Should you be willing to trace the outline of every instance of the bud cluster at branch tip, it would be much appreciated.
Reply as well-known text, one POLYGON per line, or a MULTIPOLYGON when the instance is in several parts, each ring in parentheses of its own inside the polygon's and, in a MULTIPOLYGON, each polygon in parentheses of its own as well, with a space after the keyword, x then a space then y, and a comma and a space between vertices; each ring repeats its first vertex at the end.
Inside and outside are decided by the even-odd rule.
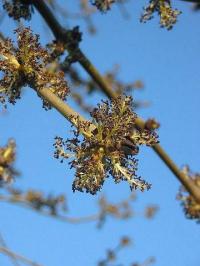
POLYGON ((22 18, 28 20, 32 19, 31 18, 31 13, 33 12, 33 8, 30 4, 28 0, 3 0, 3 8, 7 11, 8 15, 14 19, 19 21, 21 17, 22 18))
POLYGON ((111 102, 105 101, 91 112, 92 124, 95 125, 95 129, 91 133, 91 123, 80 121, 77 116, 77 128, 74 132, 74 138, 65 140, 56 136, 55 149, 54 157, 62 160, 69 158, 73 158, 70 162, 71 167, 76 169, 75 179, 73 183, 73 191, 77 190, 82 192, 85 191, 94 194, 100 190, 106 178, 110 175, 114 178, 115 183, 119 183, 122 179, 129 183, 131 189, 139 188, 142 191, 150 188, 150 184, 149 184, 136 175, 137 165, 137 160, 135 157, 139 151, 139 145, 153 145, 158 142, 157 135, 154 130, 142 129, 135 129, 135 120, 137 116, 132 110, 133 101, 131 97, 122 96, 111 102), (84 137, 79 136, 84 132, 84 137))
MULTIPOLYGON (((0 80, 0 102, 6 105, 7 101, 13 104, 21 97, 21 88, 27 85, 37 91, 39 96, 40 89, 47 88, 65 102, 69 89, 67 83, 64 79, 64 73, 61 71, 52 71, 51 64, 54 60, 54 56, 51 56, 51 50, 42 47, 39 42, 39 35, 34 35, 30 28, 20 28, 14 31, 17 35, 17 48, 15 48, 13 43, 9 38, 4 41, 0 41, 0 71, 4 72, 4 76, 2 80, 0 80)), ((43 107, 46 109, 50 109, 51 107, 47 101, 43 100, 43 107)))
POLYGON ((7 145, 4 147, 0 147, 0 187, 4 185, 12 182, 14 178, 17 173, 14 169, 12 165, 15 160, 15 153, 16 145, 13 139, 9 140, 7 145))
MULTIPOLYGON (((177 199, 181 201, 182 206, 183 206, 186 217, 190 219, 195 219, 198 221, 200 221, 200 205, 190 193, 188 193, 186 189, 182 186, 179 191, 178 196, 177 194, 177 199)), ((193 181, 195 185, 200 188, 200 174, 198 173, 192 173, 189 167, 187 166, 185 166, 182 170, 182 171, 188 178, 192 183, 193 181)))
POLYGON ((96 6, 98 10, 102 11, 100 12, 105 12, 109 10, 110 10, 112 4, 115 3, 115 0, 94 0, 90 2, 92 3, 92 5, 96 6))
MULTIPOLYGON (((153 14, 156 13, 159 15, 160 19, 160 26, 165 28, 169 30, 173 28, 174 24, 177 22, 177 18, 181 13, 182 12, 176 9, 172 9, 172 0, 150 0, 148 6, 144 7, 144 11, 141 17, 140 21, 142 22, 146 22, 151 19, 153 18, 153 14)), ((8 15, 14 19, 19 21, 22 18, 26 20, 30 20, 33 12, 34 11, 32 1, 28 0, 3 0, 3 8, 7 11, 8 15)), ((100 12, 104 13, 111 9, 111 6, 115 3, 122 3, 128 0, 90 0, 91 4, 95 6, 100 12)))
POLYGON ((169 30, 173 28, 174 24, 177 22, 177 18, 181 13, 182 12, 176 9, 172 9, 170 0, 150 0, 150 1, 149 5, 144 8, 144 12, 141 17, 141 22, 145 22, 153 18, 153 14, 157 12, 160 17, 160 26, 165 28, 169 30))

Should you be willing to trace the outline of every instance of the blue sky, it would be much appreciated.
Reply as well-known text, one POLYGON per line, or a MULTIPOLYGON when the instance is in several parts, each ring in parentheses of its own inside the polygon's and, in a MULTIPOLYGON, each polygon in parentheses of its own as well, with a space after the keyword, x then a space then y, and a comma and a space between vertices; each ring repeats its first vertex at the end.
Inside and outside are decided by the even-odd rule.
MULTIPOLYGON (((155 117, 161 124, 159 132, 161 144, 180 167, 188 163, 193 171, 200 172, 200 153, 199 144, 200 118, 199 114, 200 84, 200 77, 199 73, 200 59, 199 47, 200 43, 200 13, 193 13, 190 5, 179 1, 173 4, 182 11, 178 22, 172 31, 167 31, 159 27, 157 17, 145 24, 140 24, 139 19, 144 1, 130 1, 127 7, 131 15, 130 20, 123 20, 117 7, 113 7, 112 11, 104 15, 98 14, 93 18, 98 30, 96 37, 89 36, 84 23, 80 21, 66 21, 62 19, 61 23, 73 26, 79 25, 83 34, 82 49, 102 73, 111 68, 115 64, 121 64, 120 78, 125 81, 140 79, 145 83, 145 90, 141 92, 136 92, 134 96, 135 100, 147 100, 151 102, 151 106, 137 111, 144 118, 155 117)), ((181 207, 175 198, 179 187, 178 181, 159 158, 148 148, 142 148, 139 157, 139 165, 138 174, 146 178, 152 185, 152 189, 144 193, 137 192, 137 200, 133 207, 139 212, 149 203, 158 204, 160 209, 154 220, 148 221, 140 217, 124 221, 119 221, 108 219, 103 229, 97 230, 95 223, 76 225, 65 224, 39 215, 28 210, 2 203, 1 208, 0 230, 3 234, 10 248, 15 251, 37 261, 46 266, 84 265, 91 266, 103 257, 107 248, 115 247, 121 236, 127 235, 133 238, 134 245, 119 255, 119 261, 129 266, 132 261, 142 261, 151 255, 156 257, 156 265, 196 266, 200 264, 199 247, 200 232, 198 224, 185 218, 181 207)), ((106 182, 101 192, 96 196, 78 193, 72 193, 71 188, 73 173, 66 164, 61 164, 53 158, 53 142, 56 135, 69 137, 69 123, 54 110, 46 112, 41 107, 41 101, 31 89, 25 88, 22 99, 14 106, 9 106, 7 115, 0 115, 0 144, 4 145, 9 137, 15 137, 17 144, 17 156, 16 167, 22 172, 22 177, 16 181, 16 185, 24 189, 33 188, 56 194, 65 192, 71 216, 82 216, 97 212, 97 197, 104 193, 111 200, 117 202, 127 197, 131 191, 126 183, 115 185, 111 179, 106 182)), ((50 41, 52 36, 36 12, 30 24, 36 32, 42 34, 41 38, 42 44, 50 41)), ((12 31, 16 26, 10 19, 6 18, 1 25, 1 31, 10 36, 12 31)), ((88 100, 93 104, 106 97, 102 94, 98 93, 88 100)), ((10 266, 10 261, 1 254, 0 259, 0 266, 10 266)), ((81 110, 69 99, 70 104, 79 111, 81 110)), ((75 8, 74 1, 68 1, 71 8, 75 8)), ((80 69, 82 76, 87 74, 80 69)))

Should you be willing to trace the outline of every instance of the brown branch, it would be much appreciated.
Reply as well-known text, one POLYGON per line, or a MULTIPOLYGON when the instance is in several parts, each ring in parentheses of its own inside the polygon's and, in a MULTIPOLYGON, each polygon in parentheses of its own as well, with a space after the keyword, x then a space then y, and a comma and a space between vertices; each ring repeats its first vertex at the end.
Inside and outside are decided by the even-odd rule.
POLYGON ((0 247, 0 253, 2 253, 8 256, 9 257, 11 257, 16 259, 22 262, 32 266, 43 266, 40 264, 36 263, 25 257, 16 253, 5 247, 1 246, 0 247))
MULTIPOLYGON (((20 266, 16 258, 12 255, 10 256, 10 260, 11 260, 13 265, 16 266, 20 266)), ((0 231, 0 242, 2 246, 2 247, 7 248, 7 245, 0 231)))
MULTIPOLYGON (((80 122, 89 122, 89 121, 85 119, 85 118, 75 111, 67 104, 64 102, 57 96, 48 88, 43 88, 39 90, 39 92, 37 91, 41 96, 43 98, 61 114, 71 123, 75 126, 77 126, 77 117, 80 122)), ((90 137, 91 132, 95 129, 95 127, 91 122, 89 133, 88 131, 82 132, 83 135, 87 137, 90 137)))
MULTIPOLYGON (((163 160, 166 165, 173 173, 190 193, 191 193, 197 202, 200 202, 200 189, 197 188, 194 183, 189 180, 186 175, 182 173, 169 156, 158 143, 153 148, 153 149, 159 157, 163 160)), ((37 1, 32 0, 31 2, 39 12, 42 16, 52 31, 55 37, 60 41, 64 43, 69 52, 71 52, 68 46, 67 34, 67 30, 63 28, 53 14, 44 1, 37 1)), ((94 80, 99 86, 102 91, 110 98, 117 98, 117 95, 108 84, 98 71, 90 61, 79 48, 76 52, 80 55, 78 59, 79 62, 82 66, 87 72, 94 80)), ((145 123, 141 118, 137 118, 136 123, 137 127, 142 128, 144 127, 145 123)), ((63 102, 62 104, 62 108, 58 109, 58 105, 54 107, 61 112, 65 117, 65 107, 63 102)), ((48 98, 54 98, 53 93, 48 92, 48 98)), ((46 99, 46 93, 43 93, 43 97, 46 99)))
POLYGON ((57 96, 53 93, 52 93, 50 89, 46 88, 41 88, 38 93, 54 107, 59 112, 68 120, 73 124, 76 125, 76 122, 71 118, 79 117, 80 121, 84 122, 88 121, 86 119, 81 116, 80 115, 80 114, 74 111, 69 105, 64 102, 57 96))
MULTIPOLYGON (((127 198, 116 203, 112 203, 108 202, 104 195, 98 200, 99 210, 96 214, 92 214, 87 216, 79 217, 72 217, 60 214, 57 212, 53 213, 49 211, 45 207, 35 207, 32 201, 27 200, 24 196, 19 194, 15 195, 11 194, 12 195, 6 195, 0 194, 0 202, 3 202, 16 205, 24 208, 33 210, 38 213, 42 215, 56 219, 60 221, 75 224, 97 221, 99 226, 104 222, 106 217, 109 216, 118 219, 125 219, 133 217, 133 216, 151 218, 153 217, 157 208, 152 205, 146 207, 144 212, 136 212, 132 209, 131 202, 135 200, 135 194, 131 193, 127 198)), ((1 238, 0 241, 1 243, 1 238)))
POLYGON ((28 201, 24 199, 12 199, 12 197, 1 195, 0 196, 0 201, 3 202, 15 204, 22 207, 37 211, 39 213, 42 215, 57 219, 63 222, 66 222, 74 224, 84 223, 89 222, 96 221, 100 218, 100 214, 95 214, 82 217, 70 217, 58 214, 57 215, 53 215, 49 212, 47 212, 41 209, 37 209, 32 207, 29 201, 28 201))

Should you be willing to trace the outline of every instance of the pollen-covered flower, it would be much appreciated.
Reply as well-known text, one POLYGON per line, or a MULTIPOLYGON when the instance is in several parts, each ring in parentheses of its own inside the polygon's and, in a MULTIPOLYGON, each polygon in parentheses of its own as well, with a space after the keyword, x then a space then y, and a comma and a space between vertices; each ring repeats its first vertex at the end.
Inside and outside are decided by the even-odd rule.
POLYGON ((85 191, 94 194, 100 190, 106 178, 110 175, 114 178, 115 184, 125 179, 129 184, 131 189, 139 188, 142 191, 151 187, 150 185, 136 175, 137 165, 137 161, 134 156, 138 154, 140 144, 152 145, 157 142, 157 136, 154 131, 145 129, 141 130, 135 129, 135 123, 136 115, 132 110, 132 97, 120 97, 116 100, 114 100, 110 103, 106 101, 101 104, 91 112, 92 124, 96 127, 91 133, 91 123, 81 122, 77 119, 77 129, 74 138, 66 141, 59 137, 57 137, 54 145, 56 149, 54 157, 63 159, 73 157, 70 163, 76 170, 76 176, 73 185, 73 190, 85 191), (79 133, 84 133, 84 137, 80 138, 79 133))
POLYGON ((0 80, 0 102, 5 105, 6 101, 6 97, 10 103, 14 104, 17 101, 15 100, 20 98, 20 90, 24 83, 22 76, 20 74, 20 70, 19 72, 20 65, 16 58, 14 49, 12 41, 9 39, 5 40, 7 41, 0 41, 0 71, 5 73, 4 77, 0 80))
MULTIPOLYGON (((186 217, 190 219, 195 219, 199 221, 200 221, 200 203, 196 201, 192 195, 186 191, 184 187, 182 186, 179 191, 177 198, 181 201, 182 206, 183 206, 186 217)), ((193 181, 195 185, 200 188, 200 174, 198 173, 192 173, 189 168, 188 166, 185 166, 182 171, 188 178, 192 183, 193 181)))
POLYGON ((12 165, 15 160, 15 150, 16 146, 14 141, 12 140, 11 139, 5 147, 0 147, 0 187, 4 185, 13 181, 14 177, 17 173, 14 169, 12 165))
POLYGON ((108 11, 111 7, 111 5, 117 0, 93 0, 95 1, 91 1, 93 5, 95 5, 97 8, 98 9, 103 12, 104 12, 108 11))
POLYGON ((157 12, 160 17, 160 26, 163 27, 164 27, 169 30, 172 29, 173 25, 177 22, 177 18, 181 13, 180 11, 176 9, 172 9, 170 0, 150 0, 150 1, 149 5, 144 8, 144 12, 141 17, 141 22, 145 22, 153 18, 153 14, 157 12))
POLYGON ((20 18, 25 18, 23 19, 30 20, 31 18, 31 14, 33 11, 33 9, 29 2, 25 0, 24 1, 20 0, 3 0, 3 7, 7 12, 9 16, 14 18, 16 20, 20 20, 20 18))
MULTIPOLYGON (((67 95, 69 91, 68 85, 64 79, 64 75, 63 71, 55 72, 50 69, 51 56, 48 50, 42 47, 39 43, 39 36, 33 34, 29 28, 20 28, 15 31, 17 34, 17 48, 15 48, 11 40, 1 41, 0 44, 0 71, 4 72, 4 76, 0 83, 0 98, 1 102, 5 103, 7 98, 10 103, 14 104, 21 94, 21 88, 26 85, 27 85, 33 88, 39 93, 41 88, 48 88, 60 98, 65 101, 67 95)), ((51 106, 44 100, 43 105, 45 109, 49 109, 51 106)))

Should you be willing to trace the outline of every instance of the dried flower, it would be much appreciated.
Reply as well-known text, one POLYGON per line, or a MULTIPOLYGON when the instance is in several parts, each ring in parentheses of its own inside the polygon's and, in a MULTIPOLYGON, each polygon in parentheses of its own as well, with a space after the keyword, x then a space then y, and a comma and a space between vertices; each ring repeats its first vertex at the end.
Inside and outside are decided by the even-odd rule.
POLYGON ((66 141, 59 137, 56 137, 55 148, 55 158, 65 159, 70 157, 74 157, 69 164, 76 169, 76 176, 73 185, 73 191, 77 190, 82 192, 85 191, 94 194, 100 190, 106 178, 110 175, 114 178, 116 184, 123 180, 128 181, 131 189, 139 188, 141 190, 149 189, 150 185, 136 175, 137 165, 137 161, 134 156, 138 154, 139 149, 139 145, 143 144, 148 145, 154 145, 157 141, 157 136, 154 131, 145 129, 141 130, 135 129, 135 123, 136 115, 132 110, 132 97, 120 97, 116 100, 114 100, 110 103, 107 101, 100 104, 91 112, 92 122, 95 128, 91 133, 91 122, 81 122, 77 117, 77 130, 74 131, 75 137, 66 141), (79 135, 83 133, 84 135, 82 142, 79 135))
POLYGON ((153 18, 153 13, 155 13, 157 12, 160 17, 160 26, 163 27, 164 27, 169 30, 172 29, 173 25, 177 22, 177 18, 181 13, 182 12, 176 9, 172 9, 170 0, 150 0, 149 5, 144 8, 144 12, 141 17, 141 22, 145 22, 153 18))
MULTIPOLYGON (((199 222, 200 220, 200 203, 196 202, 196 201, 192 195, 187 192, 183 186, 182 186, 179 191, 177 198, 182 201, 182 206, 183 206, 186 217, 190 219, 197 219, 199 222)), ((188 178, 192 183, 193 181, 195 185, 200 188, 200 174, 191 172, 188 166, 185 166, 182 170, 183 172, 188 178)))
POLYGON ((19 0, 3 0, 3 7, 7 12, 9 16, 14 18, 16 20, 20 20, 20 18, 25 18, 23 19, 30 20, 31 18, 31 13, 33 12, 33 8, 28 1, 24 0, 25 1, 19 0))
POLYGON ((98 10, 99 9, 101 12, 105 12, 109 10, 110 10, 111 6, 115 1, 116 0, 93 0, 95 1, 91 1, 92 5, 96 6, 98 10))
POLYGON ((12 165, 15 160, 15 150, 16 146, 14 140, 9 140, 7 145, 4 147, 0 147, 0 187, 4 185, 4 184, 11 183, 17 173, 14 169, 12 165))
MULTIPOLYGON (((52 59, 48 50, 42 47, 39 43, 39 36, 33 34, 30 28, 20 28, 15 31, 17 34, 17 46, 16 50, 10 38, 5 41, 6 42, 0 41, 0 70, 4 72, 4 78, 0 82, 0 100, 4 105, 7 97, 10 103, 15 104, 16 100, 20 98, 21 92, 21 88, 27 85, 35 89, 39 93, 40 89, 44 88, 48 88, 59 97, 63 100, 65 100, 69 89, 65 80, 64 79, 64 74, 62 71, 58 72, 54 72, 50 70, 49 64, 52 60, 52 59)), ((43 101, 43 106, 45 109, 49 109, 52 107, 45 101, 43 101)))

